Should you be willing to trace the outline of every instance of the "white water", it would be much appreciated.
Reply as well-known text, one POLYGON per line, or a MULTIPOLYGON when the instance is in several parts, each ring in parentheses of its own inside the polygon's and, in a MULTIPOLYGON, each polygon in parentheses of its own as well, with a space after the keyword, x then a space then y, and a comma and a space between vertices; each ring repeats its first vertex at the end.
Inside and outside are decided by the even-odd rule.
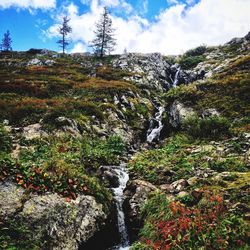
POLYGON ((158 111, 156 114, 154 119, 152 120, 151 120, 149 129, 147 135, 147 142, 152 143, 153 140, 158 139, 159 139, 161 131, 163 127, 162 120, 163 112, 165 111, 164 107, 157 107, 158 111), (154 128, 153 127, 153 120, 155 120, 158 124, 158 126, 154 128))
POLYGON ((175 88, 177 86, 178 82, 178 80, 181 68, 179 67, 175 74, 175 78, 173 82, 173 87, 175 88))
POLYGON ((112 250, 128 250, 130 246, 128 233, 126 228, 125 221, 125 216, 123 211, 123 207, 124 197, 123 192, 129 179, 129 175, 126 171, 126 166, 127 165, 123 164, 122 165, 113 167, 119 179, 119 186, 116 188, 112 188, 114 194, 114 198, 116 202, 117 211, 118 227, 121 239, 121 243, 117 246, 113 247, 112 250))

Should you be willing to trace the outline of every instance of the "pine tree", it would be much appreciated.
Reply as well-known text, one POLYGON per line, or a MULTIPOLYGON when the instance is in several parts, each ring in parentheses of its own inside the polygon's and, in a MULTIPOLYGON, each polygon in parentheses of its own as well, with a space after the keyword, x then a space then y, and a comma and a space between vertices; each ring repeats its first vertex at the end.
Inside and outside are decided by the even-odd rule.
POLYGON ((112 27, 112 21, 109 15, 107 7, 104 7, 104 11, 101 15, 101 17, 98 23, 96 23, 96 30, 94 31, 95 35, 95 39, 91 42, 90 47, 92 47, 94 51, 95 54, 101 58, 103 58, 104 55, 113 51, 116 44, 116 41, 114 37, 114 30, 112 27))
POLYGON ((59 32, 62 36, 62 39, 56 42, 60 44, 60 46, 63 50, 63 55, 65 52, 66 47, 70 44, 69 43, 66 39, 67 35, 72 32, 72 28, 70 27, 68 23, 69 23, 70 19, 67 16, 63 17, 63 21, 61 26, 59 28, 59 32))
POLYGON ((12 51, 11 42, 12 44, 12 39, 10 37, 10 33, 8 29, 6 33, 4 33, 4 36, 2 40, 1 49, 3 51, 12 51))

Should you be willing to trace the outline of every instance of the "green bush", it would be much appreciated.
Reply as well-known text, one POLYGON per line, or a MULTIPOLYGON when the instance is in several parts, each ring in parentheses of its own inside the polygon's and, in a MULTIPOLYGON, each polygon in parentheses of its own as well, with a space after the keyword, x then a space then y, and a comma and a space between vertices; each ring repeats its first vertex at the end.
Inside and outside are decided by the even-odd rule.
POLYGON ((203 62, 205 59, 205 57, 200 55, 198 56, 187 56, 185 55, 180 59, 179 63, 182 68, 182 69, 186 70, 194 68, 201 62, 203 62))
POLYGON ((193 116, 188 118, 184 121, 184 122, 182 126, 183 130, 187 132, 190 135, 195 138, 210 138, 217 139, 230 134, 229 130, 230 126, 230 123, 228 119, 224 117, 217 116, 213 116, 206 118, 201 118, 197 116, 193 116))
POLYGON ((0 124, 0 151, 6 152, 10 152, 10 151, 12 147, 12 140, 9 134, 6 130, 2 124, 0 124))
POLYGON ((120 156, 124 153, 125 149, 125 145, 121 138, 117 136, 112 136, 107 139, 108 140, 98 139, 100 138, 85 139, 81 145, 82 155, 86 168, 89 168, 96 169, 101 165, 112 165, 119 164, 119 156, 120 156))
POLYGON ((198 56, 202 55, 206 52, 207 48, 205 45, 202 45, 194 49, 189 49, 191 50, 186 51, 184 55, 189 57, 194 56, 198 56))

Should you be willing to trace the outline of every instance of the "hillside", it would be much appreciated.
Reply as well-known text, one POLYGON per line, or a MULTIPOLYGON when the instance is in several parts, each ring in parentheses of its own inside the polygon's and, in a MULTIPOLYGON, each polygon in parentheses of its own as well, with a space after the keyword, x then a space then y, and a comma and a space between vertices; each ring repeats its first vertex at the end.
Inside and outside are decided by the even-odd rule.
POLYGON ((222 46, 212 47, 201 46, 177 57, 154 54, 128 54, 108 56, 101 60, 90 55, 80 54, 63 55, 52 51, 32 49, 26 52, 0 52, 0 235, 0 249, 106 249, 119 244, 124 235, 117 226, 117 218, 115 189, 120 186, 120 166, 126 165, 130 178, 126 186, 120 209, 125 213, 126 227, 133 249, 249 249, 249 225, 250 107, 249 103, 250 85, 250 33, 243 38, 237 38, 222 46), (99 245, 104 238, 107 243, 99 245))

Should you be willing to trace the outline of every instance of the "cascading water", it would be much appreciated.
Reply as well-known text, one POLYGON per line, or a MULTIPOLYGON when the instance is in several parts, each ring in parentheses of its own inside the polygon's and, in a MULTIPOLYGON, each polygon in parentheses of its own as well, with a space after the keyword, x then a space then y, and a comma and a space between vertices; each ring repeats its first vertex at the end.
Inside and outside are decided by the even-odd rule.
POLYGON ((111 248, 113 250, 128 250, 130 246, 129 237, 127 231, 127 229, 125 223, 125 216, 123 211, 123 207, 124 197, 123 192, 129 179, 129 175, 126 171, 126 165, 124 164, 119 165, 121 166, 115 166, 113 167, 118 177, 119 181, 119 186, 116 188, 112 188, 114 194, 114 198, 116 202, 117 212, 118 229, 120 234, 121 240, 120 244, 111 248))
POLYGON ((174 89, 177 85, 179 80, 179 76, 181 68, 179 67, 176 72, 175 75, 175 77, 173 83, 173 84, 174 89))
POLYGON ((152 143, 154 140, 158 140, 160 136, 161 131, 164 125, 163 126, 162 119, 163 113, 165 110, 165 108, 163 107, 157 107, 158 111, 158 113, 157 111, 154 119, 150 121, 150 125, 147 134, 147 141, 148 143, 152 143), (158 122, 157 123, 157 125, 155 128, 154 121, 158 122))

